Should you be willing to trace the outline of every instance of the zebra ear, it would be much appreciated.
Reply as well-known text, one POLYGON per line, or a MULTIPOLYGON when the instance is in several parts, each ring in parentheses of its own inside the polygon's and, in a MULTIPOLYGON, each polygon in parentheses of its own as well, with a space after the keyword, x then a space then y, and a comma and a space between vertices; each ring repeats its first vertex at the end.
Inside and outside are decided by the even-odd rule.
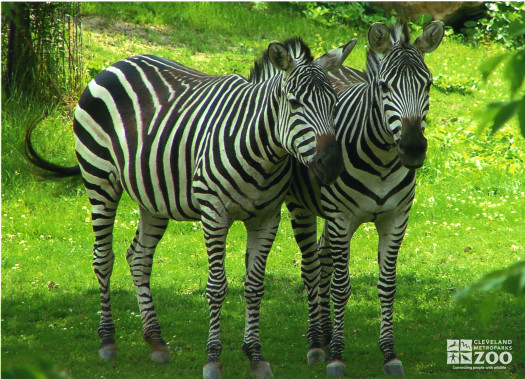
POLYGON ((313 61, 318 64, 324 68, 328 72, 339 69, 345 60, 356 45, 357 39, 353 39, 346 44, 341 46, 326 53, 322 56, 313 61))
POLYGON ((386 25, 381 23, 375 23, 370 27, 368 35, 368 39, 371 49, 377 53, 384 55, 388 53, 392 49, 393 45, 391 39, 391 35, 390 31, 386 25))
POLYGON ((441 42, 444 35, 444 26, 443 22, 439 21, 435 21, 426 26, 422 34, 415 40, 414 44, 417 49, 422 53, 429 53, 433 51, 438 47, 441 42))
POLYGON ((268 49, 268 55, 271 61, 275 68, 282 71, 286 72, 290 72, 294 68, 296 64, 294 60, 286 48, 282 43, 273 41, 269 44, 268 49))

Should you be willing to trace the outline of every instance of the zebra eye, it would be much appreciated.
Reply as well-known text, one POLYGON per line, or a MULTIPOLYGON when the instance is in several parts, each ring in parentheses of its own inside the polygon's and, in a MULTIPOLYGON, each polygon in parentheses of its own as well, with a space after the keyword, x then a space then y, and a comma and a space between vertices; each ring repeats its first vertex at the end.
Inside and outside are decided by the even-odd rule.
POLYGON ((289 101, 290 105, 292 109, 296 110, 302 107, 302 105, 299 101, 294 98, 290 98, 289 101))
POLYGON ((387 93, 390 91, 390 87, 386 81, 381 80, 380 82, 379 80, 380 89, 381 87, 382 92, 387 93))

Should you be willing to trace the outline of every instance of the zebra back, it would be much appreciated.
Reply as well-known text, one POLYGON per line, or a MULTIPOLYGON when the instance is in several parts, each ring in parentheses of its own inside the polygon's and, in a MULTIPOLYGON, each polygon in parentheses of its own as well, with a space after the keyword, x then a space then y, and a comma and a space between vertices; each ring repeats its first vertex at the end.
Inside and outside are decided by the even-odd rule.
MULTIPOLYGON (((333 112, 336 96, 326 76, 325 68, 336 68, 349 52, 344 50, 336 57, 325 61, 313 60, 309 48, 297 38, 283 44, 273 42, 261 60, 271 65, 280 73, 259 83, 253 83, 238 75, 208 75, 169 60, 149 55, 133 57, 118 62, 101 73, 89 83, 76 108, 74 127, 78 160, 88 181, 100 182, 100 177, 108 177, 113 186, 120 185, 145 209, 176 219, 195 219, 201 213, 194 192, 211 186, 202 182, 213 178, 214 191, 238 204, 242 204, 244 218, 264 205, 252 203, 250 195, 266 189, 277 202, 290 175, 287 158, 290 154, 312 170, 316 178, 322 182, 331 182, 339 175, 342 165, 333 130, 333 112)), ((255 64, 252 74, 257 75, 261 72, 263 65, 255 64)))

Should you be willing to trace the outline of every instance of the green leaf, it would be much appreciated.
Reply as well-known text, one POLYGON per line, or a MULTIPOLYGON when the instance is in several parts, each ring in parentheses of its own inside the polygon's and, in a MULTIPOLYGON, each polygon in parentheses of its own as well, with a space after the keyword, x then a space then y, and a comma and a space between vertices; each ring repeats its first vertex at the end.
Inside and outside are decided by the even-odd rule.
POLYGON ((510 60, 506 63, 505 70, 504 74, 506 79, 510 82, 511 88, 511 97, 521 88, 523 81, 525 77, 525 49, 522 49, 511 56, 510 60))
POLYGON ((484 129, 487 125, 491 124, 491 132, 494 133, 502 127, 503 127, 508 120, 513 117, 516 112, 518 108, 519 102, 518 100, 507 102, 501 102, 488 104, 485 110, 479 112, 477 116, 479 120, 479 130, 484 129))
POLYGON ((478 23, 477 21, 468 21, 464 23, 465 26, 470 28, 471 27, 475 27, 479 24, 478 23))
POLYGON ((517 101, 512 101, 503 105, 499 110, 493 121, 491 128, 492 133, 494 133, 502 127, 503 127, 508 120, 513 117, 517 110, 519 102, 517 101))
POLYGON ((501 290, 517 296, 521 296, 525 295, 525 261, 518 261, 518 262, 504 269, 492 272, 482 278, 468 287, 464 288, 454 295, 454 299, 457 301, 464 301, 473 295, 478 292, 486 292, 494 290, 501 290))
POLYGON ((416 24, 420 26, 423 26, 432 20, 432 16, 429 14, 423 14, 419 16, 416 21, 416 24))
POLYGON ((479 125, 478 132, 484 129, 489 124, 493 122, 493 120, 496 116, 500 108, 497 106, 503 103, 493 103, 486 106, 485 109, 481 110, 480 111, 476 113, 476 117, 478 120, 479 125))
POLYGON ((485 297, 481 299, 480 311, 479 315, 481 323, 486 327, 489 325, 490 320, 492 316, 497 310, 498 302, 498 298, 495 292, 491 292, 485 297))
POLYGON ((487 80, 489 76, 495 69, 504 59, 508 57, 509 53, 503 53, 496 56, 490 58, 482 63, 479 67, 480 70, 482 74, 483 80, 487 80))
POLYGON ((491 128, 491 132, 494 133, 498 130, 503 127, 508 120, 513 117, 516 112, 518 107, 519 101, 515 100, 515 101, 495 103, 490 104, 487 106, 487 110, 490 110, 488 123, 492 123, 491 128))
POLYGON ((509 35, 509 37, 517 37, 525 34, 525 23, 515 22, 513 22, 509 27, 508 31, 509 35))
POLYGON ((522 136, 525 138, 525 95, 524 95, 519 103, 518 108, 518 119, 521 131, 522 136))

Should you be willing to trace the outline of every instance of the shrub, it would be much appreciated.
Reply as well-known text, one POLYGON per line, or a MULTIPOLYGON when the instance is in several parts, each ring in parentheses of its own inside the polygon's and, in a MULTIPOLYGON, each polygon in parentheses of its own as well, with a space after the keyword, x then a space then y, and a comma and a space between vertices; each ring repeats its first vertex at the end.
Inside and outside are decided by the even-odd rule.
POLYGON ((342 25, 347 25, 355 28, 364 30, 369 28, 369 26, 375 22, 395 22, 395 13, 391 18, 387 17, 383 9, 379 6, 373 3, 365 2, 338 2, 334 3, 326 2, 319 3, 315 2, 297 2, 293 5, 309 19, 319 23, 326 27, 330 27, 342 25))
POLYGON ((517 2, 488 2, 485 4, 487 8, 486 15, 475 21, 467 21, 464 28, 461 30, 468 38, 468 39, 476 44, 485 44, 490 41, 498 42, 503 44, 508 47, 514 48, 522 46, 525 42, 525 38, 521 36, 517 38, 513 35, 512 25, 515 24, 525 23, 525 2, 521 1, 517 2))

